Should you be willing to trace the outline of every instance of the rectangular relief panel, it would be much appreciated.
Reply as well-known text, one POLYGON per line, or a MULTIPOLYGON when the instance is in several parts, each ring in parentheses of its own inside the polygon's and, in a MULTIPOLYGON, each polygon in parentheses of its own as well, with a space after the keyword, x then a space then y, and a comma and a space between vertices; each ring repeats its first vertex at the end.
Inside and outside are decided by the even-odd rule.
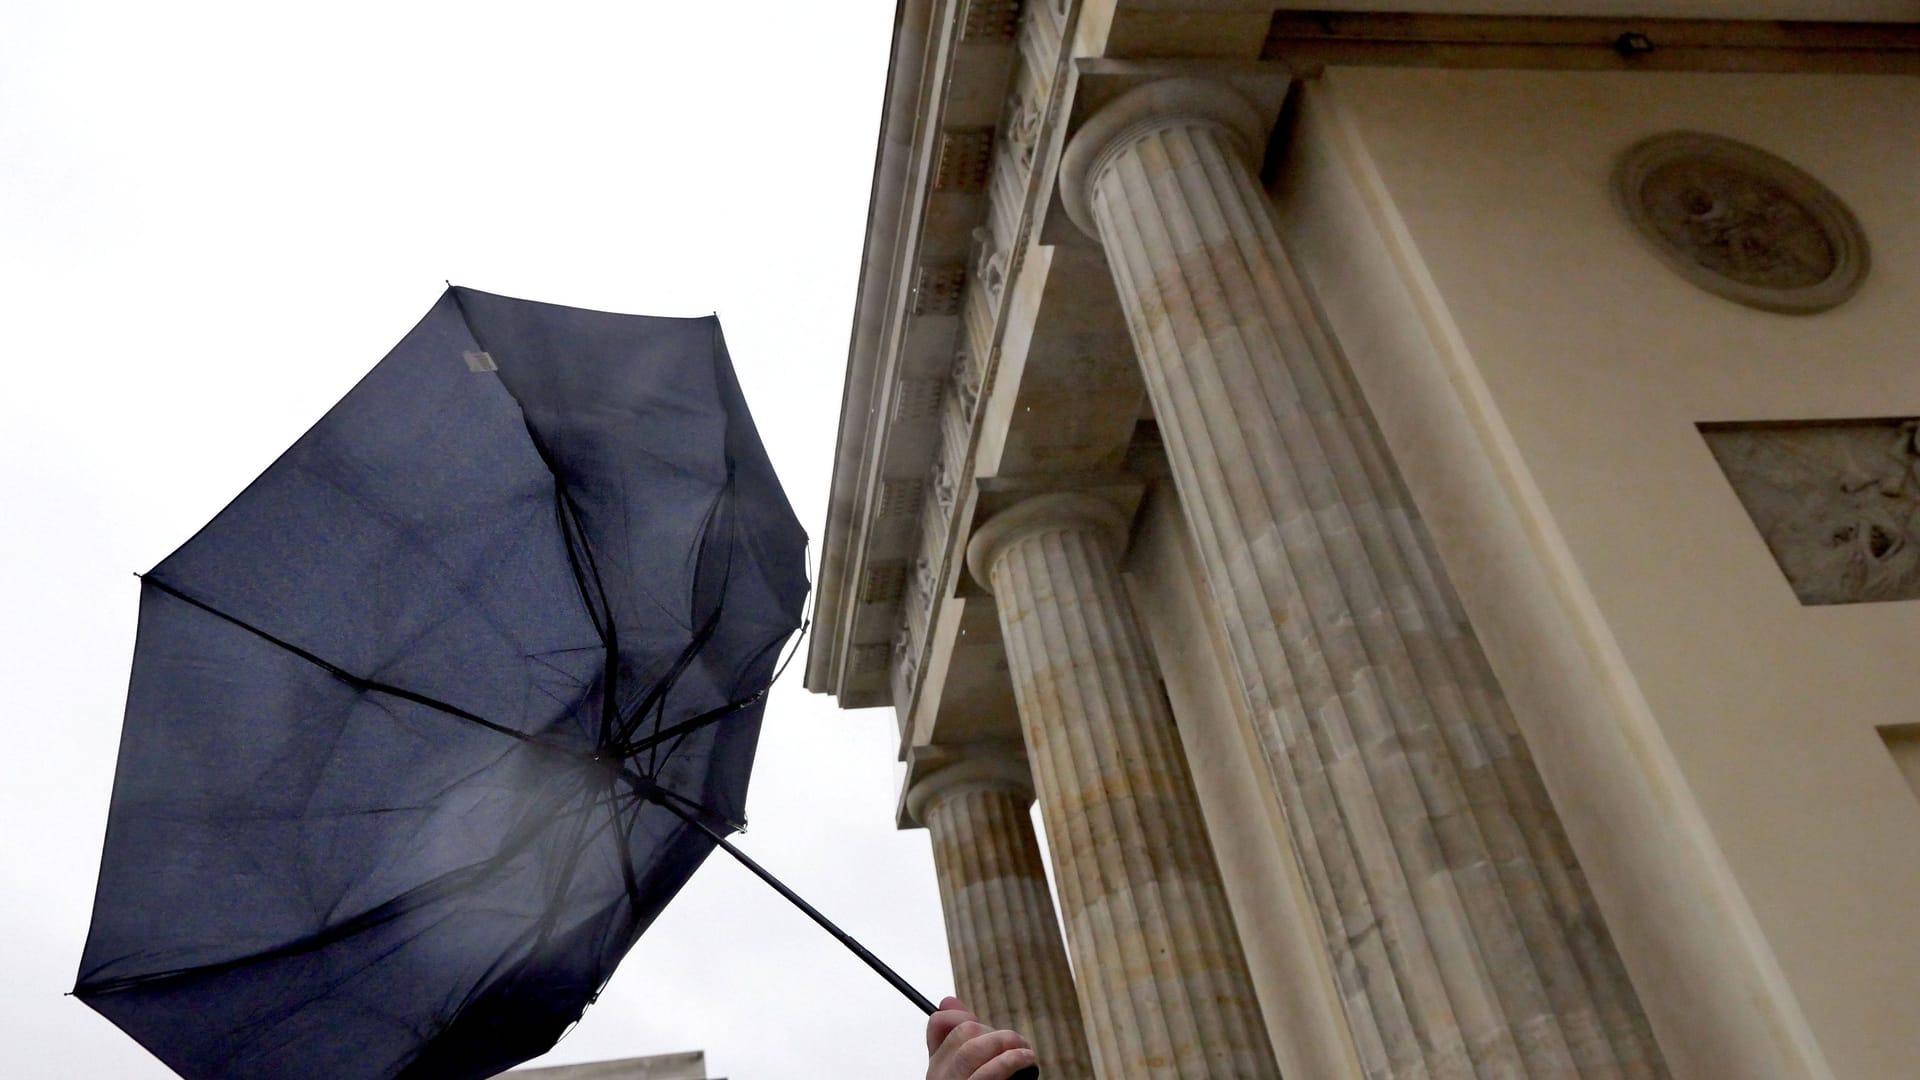
POLYGON ((1920 599, 1920 419, 1892 418, 1832 421, 1702 423, 1699 430, 1800 601, 1806 606, 1920 599))
POLYGON ((1877 729, 1889 753, 1917 798, 1920 798, 1920 723, 1882 726, 1877 729))

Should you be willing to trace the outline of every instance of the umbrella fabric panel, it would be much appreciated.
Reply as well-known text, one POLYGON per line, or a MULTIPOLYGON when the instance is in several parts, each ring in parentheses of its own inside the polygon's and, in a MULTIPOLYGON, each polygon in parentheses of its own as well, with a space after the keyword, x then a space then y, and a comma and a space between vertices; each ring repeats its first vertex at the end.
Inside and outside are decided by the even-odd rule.
MULTIPOLYGON (((460 1027, 488 1033, 480 1051, 457 1039, 435 1056, 478 1054, 470 1071, 419 1074, 486 1076, 542 1051, 579 1012, 643 928, 698 865, 711 844, 665 810, 637 799, 622 776, 548 747, 455 721, 433 708, 354 690, 299 658, 165 593, 151 592, 144 603, 142 637, 199 642, 193 649, 142 649, 131 696, 153 707, 129 723, 122 758, 166 759, 168 770, 120 771, 82 988, 89 1001, 187 1076, 337 1077, 398 1075, 428 1036, 460 1027), (307 702, 306 724, 207 724, 276 693, 307 702), (149 694, 148 679, 210 666, 245 678, 187 681, 185 693, 149 694), (514 1002, 512 1023, 475 1024, 504 1002, 514 1002), (499 1040, 533 1040, 525 1054, 500 1058, 499 1040), (178 631, 182 620, 211 622, 192 635, 178 631)), ((676 767, 697 768, 698 753, 676 756, 676 767)))
MULTIPOLYGON (((791 557, 806 541, 761 446, 727 357, 716 318, 669 319, 624 315, 539 304, 459 288, 454 292, 478 341, 498 365, 500 378, 522 407, 535 443, 565 488, 595 578, 588 599, 597 623, 617 647, 611 708, 633 723, 660 712, 696 715, 737 701, 741 684, 765 685, 758 670, 798 624, 807 587, 803 561, 791 557), (658 639, 665 626, 687 635, 676 647, 658 639), (704 357, 701 364, 667 362, 686 355, 704 357)), ((745 789, 713 793, 737 817, 745 789)))
POLYGON ((152 570, 148 577, 359 677, 396 685, 529 734, 555 722, 556 712, 536 689, 549 683, 539 659, 599 648, 600 639, 577 595, 573 565, 555 515, 555 478, 530 444, 518 405, 493 373, 470 371, 463 354, 477 349, 451 296, 446 298, 359 384, 190 541, 152 570))
MULTIPOLYGON (((612 964, 697 864, 707 845, 702 837, 684 835, 637 885, 644 911, 605 866, 576 875, 566 907, 551 907, 543 861, 530 854, 448 877, 442 890, 427 890, 392 909, 373 912, 350 929, 348 949, 327 941, 263 956, 229 969, 211 968, 101 996, 91 1002, 186 1076, 279 1076, 295 1080, 366 1076, 484 1077, 548 1049, 611 973, 612 964), (588 891, 609 900, 604 907, 585 902, 588 891), (547 922, 548 912, 569 912, 565 920, 547 922)), ((531 834, 530 846, 567 842, 583 815, 567 815, 531 834)), ((648 821, 639 831, 678 826, 678 821, 648 821)), ((657 806, 645 812, 667 817, 657 806)))

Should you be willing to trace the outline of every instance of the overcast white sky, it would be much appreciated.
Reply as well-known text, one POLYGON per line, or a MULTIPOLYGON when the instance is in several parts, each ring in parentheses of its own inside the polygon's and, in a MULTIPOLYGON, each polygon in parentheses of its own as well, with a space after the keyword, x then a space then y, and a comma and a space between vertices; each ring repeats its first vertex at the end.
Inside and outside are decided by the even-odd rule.
MULTIPOLYGON (((509 295, 653 315, 720 313, 751 407, 795 505, 817 541, 822 523, 892 19, 892 0, 564 3, 169 3, 11 0, 0 23, 0 459, 0 674, 6 739, 0 755, 0 1072, 7 1076, 130 1080, 171 1074, 105 1021, 67 996, 84 938, 120 725, 141 572, 182 542, 355 382, 432 305, 445 279, 509 295)), ((744 1080, 913 1077, 924 1069, 920 1014, 746 872, 716 854, 631 954, 599 1004, 543 1064, 705 1048, 713 1074, 744 1080)), ((892 712, 845 713, 801 690, 798 661, 771 698, 743 845, 937 999, 950 981, 925 833, 895 832, 892 712)))

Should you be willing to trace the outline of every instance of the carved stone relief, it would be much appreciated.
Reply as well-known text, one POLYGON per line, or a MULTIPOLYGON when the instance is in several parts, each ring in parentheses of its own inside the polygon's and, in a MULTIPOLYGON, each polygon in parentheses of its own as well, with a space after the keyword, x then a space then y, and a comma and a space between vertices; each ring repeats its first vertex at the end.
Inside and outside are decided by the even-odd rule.
POLYGON ((1815 605, 1920 599, 1920 426, 1920 419, 1894 419, 1786 424, 1702 424, 1699 429, 1802 604, 1815 605))
POLYGON ((904 561, 885 561, 871 564, 866 568, 861 580, 859 599, 862 604, 894 605, 899 602, 904 593, 907 569, 904 561))
MULTIPOLYGON (((951 482, 944 479, 944 463, 937 456, 930 469, 927 497, 924 502, 919 538, 923 561, 927 562, 929 576, 943 562, 946 543, 951 527, 951 499, 954 488, 951 482), (940 496, 944 488, 948 500, 944 503, 940 496)), ((930 609, 933 603, 933 596, 928 592, 925 605, 930 609)))
POLYGON ((906 634, 905 642, 911 660, 916 669, 927 640, 931 614, 937 596, 938 588, 935 567, 924 556, 916 560, 912 570, 901 614, 901 625, 906 634))
POLYGON ((961 22, 961 40, 970 42, 983 40, 1004 41, 1013 38, 1020 14, 1020 0, 967 0, 961 22))
POLYGON ((1007 124, 1006 137, 1009 145, 1023 169, 1031 169, 1038 137, 1045 114, 1045 104, 1042 94, 1017 100, 1007 124))
POLYGON ((911 422, 929 419, 938 414, 944 390, 943 380, 937 379, 904 378, 896 385, 893 412, 895 421, 911 422))
POLYGON ((1057 17, 1044 6, 1036 4, 1030 8, 1021 30, 1020 51, 1021 62, 1007 102, 1007 113, 1003 127, 1006 139, 1023 170, 1031 167, 1039 133, 1046 116, 1057 55, 1058 33, 1057 17))
POLYGON ((910 590, 908 594, 911 606, 917 609, 929 606, 935 591, 935 582, 933 569, 927 558, 923 556, 916 560, 913 566, 910 590))
POLYGON ((878 518, 902 518, 918 514, 923 497, 924 483, 918 478, 886 478, 881 480, 879 494, 874 516, 878 518))
POLYGON ((930 468, 931 487, 934 501, 943 517, 952 509, 956 492, 956 484, 944 453, 935 459, 930 468))
POLYGON ((856 678, 864 678, 885 673, 892 650, 891 643, 864 643, 853 647, 850 658, 850 674, 856 678))
POLYGON ((956 352, 950 376, 953 388, 954 400, 962 415, 970 422, 976 406, 980 389, 980 374, 973 361, 971 351, 963 347, 956 352))
POLYGON ((904 621, 897 626, 892 640, 891 651, 895 681, 895 702, 907 702, 917 672, 918 656, 912 632, 904 621))
POLYGON ((958 400, 949 400, 942 418, 940 457, 943 461, 946 472, 954 484, 958 484, 966 473, 973 433, 971 403, 958 400))
POLYGON ((992 230, 985 225, 974 228, 971 235, 975 245, 974 273, 987 290, 989 298, 997 298, 1004 283, 1007 257, 1007 252, 997 249, 992 230))
POLYGON ((994 133, 991 128, 968 128, 941 132, 934 185, 936 191, 983 192, 987 186, 993 147, 994 133))
POLYGON ((1674 132, 1645 139, 1624 153, 1615 172, 1615 192, 1626 213, 1662 260, 1691 281, 1719 295, 1750 306, 1783 313, 1811 313, 1834 307, 1853 295, 1868 269, 1868 247, 1859 223, 1841 201, 1819 181, 1778 157, 1734 140, 1692 132, 1674 132))
POLYGON ((966 265, 961 263, 925 265, 918 268, 914 286, 912 307, 914 315, 956 315, 959 311, 967 275, 966 265))

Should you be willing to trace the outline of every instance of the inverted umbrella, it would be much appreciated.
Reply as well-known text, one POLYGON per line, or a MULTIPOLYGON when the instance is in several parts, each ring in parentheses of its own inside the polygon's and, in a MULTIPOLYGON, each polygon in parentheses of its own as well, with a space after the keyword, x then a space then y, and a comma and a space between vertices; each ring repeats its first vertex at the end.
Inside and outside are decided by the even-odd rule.
MULTIPOLYGON (((646 926, 741 818, 764 700, 782 645, 802 622, 806 544, 746 410, 715 320, 613 315, 450 288, 417 327, 339 403, 198 534, 143 577, 137 644, 100 878, 76 994, 186 1077, 485 1077, 545 1051, 581 1013, 646 926)), ((931 1005, 855 946, 925 1010, 931 1005)))

